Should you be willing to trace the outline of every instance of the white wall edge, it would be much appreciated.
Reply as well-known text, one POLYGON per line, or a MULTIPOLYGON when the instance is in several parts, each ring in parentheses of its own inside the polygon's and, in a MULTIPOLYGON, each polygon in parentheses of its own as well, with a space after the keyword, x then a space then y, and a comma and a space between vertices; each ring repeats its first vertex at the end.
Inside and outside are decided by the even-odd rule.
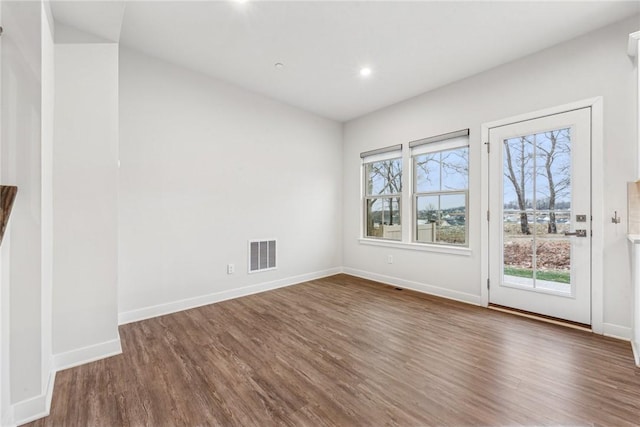
POLYGON ((123 353, 122 352, 120 338, 118 333, 118 338, 111 340, 77 349, 62 353, 54 354, 53 357, 53 368, 55 371, 59 371, 95 361, 123 353))
POLYGON ((638 31, 633 33, 629 34, 628 47, 628 55, 632 57, 633 57, 637 56, 638 52, 638 47, 640 43, 640 31, 638 31))
POLYGON ((605 336, 618 339, 627 341, 631 341, 631 328, 609 323, 603 323, 603 330, 602 334, 605 336))
POLYGON ((592 294, 591 299, 591 323, 592 331, 597 334, 604 334, 604 253, 605 219, 608 219, 604 211, 604 177, 604 162, 594 163, 594 159, 602 159, 604 155, 604 104, 602 95, 590 100, 592 141, 591 146, 591 161, 592 173, 591 178, 592 192, 591 196, 592 210, 592 238, 591 283, 592 294))
POLYGON ((389 285, 396 286, 427 294, 445 298, 474 305, 481 305, 481 297, 479 296, 426 284, 402 279, 370 272, 344 267, 343 273, 354 276, 375 281, 389 285))
POLYGON ((489 279, 490 269, 490 261, 488 249, 490 243, 489 236, 489 221, 483 212, 489 212, 489 187, 490 183, 489 176, 491 166, 489 163, 489 153, 484 144, 489 142, 491 123, 483 123, 481 126, 480 142, 482 143, 481 148, 480 174, 481 188, 480 205, 481 221, 480 240, 481 244, 480 257, 480 277, 479 281, 480 291, 480 305, 487 308, 489 304, 489 290, 486 284, 489 279))
POLYGON ((343 268, 337 267, 329 269, 286 278, 277 280, 219 292, 157 305, 119 313, 118 318, 119 325, 130 323, 198 307, 250 295, 280 288, 341 273, 343 268))
POLYGON ((11 412, 13 412, 11 425, 22 425, 49 415, 50 411, 55 381, 56 371, 50 371, 46 387, 43 394, 19 402, 12 405, 11 412))
POLYGON ((640 367, 640 348, 637 342, 631 341, 631 343, 633 354, 635 361, 636 366, 640 367))

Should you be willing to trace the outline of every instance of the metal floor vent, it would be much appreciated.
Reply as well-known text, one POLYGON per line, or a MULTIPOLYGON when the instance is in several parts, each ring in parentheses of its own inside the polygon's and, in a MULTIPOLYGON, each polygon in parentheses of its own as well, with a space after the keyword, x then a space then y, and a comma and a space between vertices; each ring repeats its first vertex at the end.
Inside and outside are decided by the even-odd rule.
POLYGON ((255 240, 249 241, 249 273, 251 273, 268 270, 272 270, 276 268, 276 239, 272 240, 255 240))

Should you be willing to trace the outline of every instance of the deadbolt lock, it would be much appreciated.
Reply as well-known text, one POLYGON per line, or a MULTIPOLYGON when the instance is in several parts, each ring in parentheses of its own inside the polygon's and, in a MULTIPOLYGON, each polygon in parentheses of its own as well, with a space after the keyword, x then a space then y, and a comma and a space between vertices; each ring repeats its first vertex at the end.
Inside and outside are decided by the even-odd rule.
POLYGON ((576 222, 586 222, 587 220, 586 215, 576 215, 576 222))

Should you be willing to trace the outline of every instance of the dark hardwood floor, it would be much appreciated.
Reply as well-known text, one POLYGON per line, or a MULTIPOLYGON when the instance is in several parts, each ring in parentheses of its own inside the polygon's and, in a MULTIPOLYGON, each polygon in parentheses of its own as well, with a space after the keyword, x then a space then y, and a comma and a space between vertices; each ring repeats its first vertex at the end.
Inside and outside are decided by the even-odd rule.
POLYGON ((218 425, 267 426, 275 425, 406 426, 588 425, 621 426, 640 425, 640 368, 635 368, 629 343, 593 334, 386 286, 342 274, 331 277, 119 327, 124 354, 57 373, 51 415, 29 425, 38 426, 185 426, 218 425))

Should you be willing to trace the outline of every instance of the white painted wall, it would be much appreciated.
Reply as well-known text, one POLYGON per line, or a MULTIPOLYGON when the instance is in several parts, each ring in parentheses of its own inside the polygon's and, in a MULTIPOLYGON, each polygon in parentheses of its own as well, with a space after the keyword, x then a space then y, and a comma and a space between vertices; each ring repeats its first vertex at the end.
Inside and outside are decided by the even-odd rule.
MULTIPOLYGON (((639 16, 632 18, 530 56, 392 106, 347 123, 344 132, 344 235, 343 240, 344 266, 354 272, 367 272, 375 275, 431 286, 430 291, 471 301, 479 301, 480 289, 486 279, 480 276, 480 251, 486 250, 486 242, 480 242, 480 227, 484 217, 480 210, 480 128, 482 123, 601 95, 604 96, 604 120, 605 154, 603 160, 605 175, 605 220, 616 211, 620 214, 626 213, 626 182, 635 179, 636 140, 634 96, 634 65, 626 53, 628 33, 637 30, 639 16), (414 140, 470 127, 470 242, 471 256, 464 256, 361 245, 358 241, 360 234, 360 152, 414 140), (386 264, 388 254, 394 255, 394 264, 386 264)), ((619 225, 605 221, 604 323, 628 329, 631 325, 629 256, 626 240, 626 217, 619 225)))
POLYGON ((118 139, 118 46, 114 44, 55 44, 55 122, 53 160, 54 255, 53 260, 53 356, 65 365, 87 359, 82 350, 118 340, 117 321, 117 173, 118 139))
POLYGON ((251 285, 284 280, 341 266, 341 197, 342 176, 341 125, 216 80, 123 48, 120 55, 120 103, 119 306, 121 316, 131 320, 134 311, 191 298, 236 291, 251 285), (278 270, 247 275, 247 241, 255 238, 276 238, 278 242, 278 270), (236 274, 226 275, 227 263, 235 264, 236 274))
POLYGON ((41 8, 40 2, 21 2, 3 1, 0 6, 2 10, 2 24, 6 31, 2 37, 2 132, 0 153, 1 161, 1 183, 9 185, 17 185, 19 189, 3 245, 2 270, 3 344, 9 343, 8 357, 10 386, 8 391, 3 378, 3 409, 6 402, 6 392, 10 393, 10 402, 14 404, 39 395, 41 391, 41 158, 40 150, 41 108, 41 8))
MULTIPOLYGON (((9 283, 8 268, 10 260, 9 257, 8 245, 9 237, 4 240, 5 244, 0 246, 0 425, 5 425, 9 424, 11 416, 10 411, 10 383, 9 342, 9 283)), ((2 62, 5 61, 3 53, 3 44, 0 36, 0 178, 2 175, 2 127, 4 116, 1 112, 1 108, 4 102, 2 95, 2 62)), ((3 18, 2 10, 5 8, 0 3, 0 26, 3 22, 3 18)))
POLYGON ((41 120, 41 221, 41 260, 42 264, 41 275, 41 299, 42 313, 41 317, 42 329, 42 378, 41 388, 45 391, 49 384, 52 367, 52 310, 53 276, 53 148, 55 84, 54 73, 54 23, 49 2, 43 2, 41 17, 42 22, 41 61, 41 85, 42 89, 41 102, 42 107, 41 120))
MULTIPOLYGON (((9 263, 7 245, 5 238, 5 244, 0 246, 0 425, 7 425, 10 421, 10 392, 9 337, 9 280, 6 274, 8 271, 7 267, 9 263)), ((3 102, 2 97, 2 63, 4 59, 2 46, 3 44, 0 36, 0 138, 3 136, 2 129, 3 117, 1 107, 3 102)), ((0 139, 0 178, 2 175, 2 139, 0 139)), ((0 4, 0 27, 3 21, 2 18, 2 4, 0 4)))

